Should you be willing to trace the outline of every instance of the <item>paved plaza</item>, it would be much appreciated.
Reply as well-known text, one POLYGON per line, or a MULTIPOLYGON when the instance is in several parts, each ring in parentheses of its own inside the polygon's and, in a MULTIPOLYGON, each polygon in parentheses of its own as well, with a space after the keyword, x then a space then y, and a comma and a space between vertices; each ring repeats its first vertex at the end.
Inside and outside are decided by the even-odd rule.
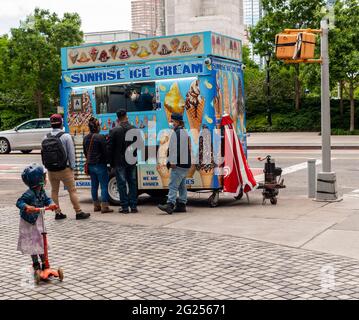
MULTIPOLYGON (((92 213, 91 218, 85 221, 76 221, 67 193, 62 190, 60 200, 64 211, 69 217, 63 221, 55 221, 50 211, 46 218, 50 248, 50 261, 53 267, 63 266, 65 275, 64 282, 42 283, 38 286, 34 285, 31 270, 31 258, 16 251, 18 233, 19 213, 14 204, 25 188, 19 176, 25 164, 42 161, 38 153, 28 155, 11 154, 1 158, 0 165, 0 236, 0 299, 182 299, 359 299, 359 199, 358 160, 357 151, 333 150, 333 166, 338 175, 338 184, 343 201, 331 204, 315 202, 306 197, 307 173, 303 164, 307 158, 320 158, 320 150, 266 151, 251 152, 249 158, 252 169, 258 167, 256 157, 271 153, 286 173, 284 177, 287 188, 280 191, 278 205, 262 205, 260 189, 251 193, 249 204, 245 197, 239 201, 220 195, 220 207, 208 209, 207 200, 208 194, 191 194, 187 213, 168 215, 159 211, 154 200, 145 195, 140 197, 139 213, 125 215, 116 213, 108 214, 92 213)), ((93 211, 89 190, 80 190, 81 207, 88 212, 93 211)))
POLYGON ((0 274, 1 278, 0 291, 0 299, 251 299, 359 299, 359 261, 354 259, 231 236, 154 226, 124 225, 99 220, 77 221, 72 218, 62 221, 55 221, 50 213, 47 220, 50 244, 50 261, 53 266, 63 266, 65 273, 65 279, 61 284, 58 280, 34 286, 30 273, 31 257, 24 256, 15 250, 18 232, 18 211, 13 207, 0 208, 0 238, 1 254, 0 274))

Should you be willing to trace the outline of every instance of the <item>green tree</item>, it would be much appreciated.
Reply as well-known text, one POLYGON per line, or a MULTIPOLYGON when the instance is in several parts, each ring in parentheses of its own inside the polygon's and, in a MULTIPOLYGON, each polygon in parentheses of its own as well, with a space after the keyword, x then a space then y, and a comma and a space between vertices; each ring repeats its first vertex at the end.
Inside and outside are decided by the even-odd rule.
POLYGON ((348 90, 348 94, 350 101, 350 131, 354 133, 355 127, 355 91, 359 84, 359 9, 358 0, 337 0, 334 7, 335 17, 335 21, 334 28, 330 29, 329 39, 330 61, 330 75, 334 84, 339 83, 341 94, 341 114, 343 114, 343 91, 348 90))
POLYGON ((246 67, 244 73, 244 80, 246 100, 246 108, 249 113, 253 112, 255 107, 261 106, 265 104, 265 99, 266 99, 264 91, 265 79, 265 74, 254 61, 250 57, 251 53, 248 46, 243 46, 243 62, 246 67))
MULTIPOLYGON (((299 28, 297 29, 310 28, 315 29, 319 28, 320 22, 322 16, 321 9, 324 4, 324 0, 263 0, 262 5, 264 13, 263 17, 256 26, 250 29, 250 39, 253 44, 255 52, 263 57, 269 53, 274 57, 275 39, 275 35, 281 32, 286 28, 299 28)), ((294 69, 295 106, 297 111, 300 108, 301 92, 300 71, 302 67, 297 64, 290 67, 294 69)))
POLYGON ((4 36, 0 36, 0 91, 5 90, 6 84, 6 77, 8 69, 9 61, 9 53, 8 42, 8 38, 5 34, 4 36))
POLYGON ((45 108, 58 105, 59 95, 59 86, 61 74, 61 70, 60 51, 61 47, 77 45, 82 42, 83 33, 80 29, 81 25, 81 21, 78 13, 65 13, 63 18, 59 18, 56 13, 51 13, 47 10, 43 10, 37 8, 32 15, 29 15, 19 28, 11 29, 11 34, 8 45, 11 65, 8 83, 12 90, 16 90, 22 93, 25 100, 30 99, 36 107, 38 116, 43 117, 45 108))

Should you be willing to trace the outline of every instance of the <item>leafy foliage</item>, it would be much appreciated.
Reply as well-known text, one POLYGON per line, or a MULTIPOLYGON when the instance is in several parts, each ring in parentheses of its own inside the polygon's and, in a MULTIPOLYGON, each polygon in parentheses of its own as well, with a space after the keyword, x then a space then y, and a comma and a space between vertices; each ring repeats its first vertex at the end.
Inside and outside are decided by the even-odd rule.
POLYGON ((37 115, 41 117, 54 110, 59 101, 59 86, 61 74, 61 68, 60 51, 61 47, 77 45, 82 42, 81 19, 77 13, 65 13, 63 18, 59 18, 56 13, 51 13, 47 10, 37 9, 17 28, 12 28, 10 38, 6 36, 0 37, 0 89, 2 102, 1 128, 7 128, 22 115, 37 115), (23 107, 26 107, 24 113, 23 107))
POLYGON ((330 43, 330 71, 332 79, 332 82, 340 82, 349 89, 348 95, 351 102, 350 109, 351 113, 350 118, 350 131, 355 131, 355 105, 354 101, 355 95, 355 90, 359 85, 359 9, 358 0, 337 0, 334 7, 335 17, 335 27, 331 30, 329 35, 330 43))

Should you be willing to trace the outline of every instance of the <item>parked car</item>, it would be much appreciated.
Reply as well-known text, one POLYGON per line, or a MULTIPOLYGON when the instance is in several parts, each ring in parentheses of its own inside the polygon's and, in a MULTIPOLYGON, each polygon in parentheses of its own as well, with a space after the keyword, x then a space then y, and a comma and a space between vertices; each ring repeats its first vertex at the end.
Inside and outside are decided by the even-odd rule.
POLYGON ((34 119, 27 121, 12 129, 4 131, 0 131, 0 154, 6 154, 12 152, 10 151, 19 150, 24 153, 29 153, 33 150, 41 150, 41 143, 47 133, 51 131, 50 118, 40 118, 38 119, 34 119))

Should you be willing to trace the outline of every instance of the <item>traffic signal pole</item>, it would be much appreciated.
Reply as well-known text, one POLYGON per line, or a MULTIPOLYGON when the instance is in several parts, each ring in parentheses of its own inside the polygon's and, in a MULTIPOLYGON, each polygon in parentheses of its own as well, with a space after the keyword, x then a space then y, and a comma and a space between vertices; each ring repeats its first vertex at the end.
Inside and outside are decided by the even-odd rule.
POLYGON ((322 61, 321 68, 321 124, 322 146, 322 172, 331 172, 331 128, 330 105, 330 96, 329 73, 329 64, 328 41, 328 22, 326 18, 321 21, 321 57, 322 61))
MULTIPOLYGON (((303 58, 295 55, 291 58, 288 58, 288 54, 282 50, 280 54, 285 63, 295 64, 300 63, 321 63, 321 127, 322 149, 322 171, 318 173, 316 177, 312 174, 308 174, 308 179, 309 185, 314 185, 316 178, 315 199, 313 200, 326 202, 335 201, 340 201, 338 195, 337 186, 336 173, 332 171, 331 160, 331 124, 330 109, 329 58, 329 54, 328 49, 329 45, 328 40, 329 27, 327 18, 323 18, 321 22, 321 30, 311 29, 284 29, 284 36, 287 34, 297 34, 300 32, 315 33, 321 35, 321 55, 320 59, 312 59, 315 57, 310 55, 303 58)), ((286 45, 281 43, 276 43, 276 46, 281 47, 286 45)), ((278 38, 281 35, 276 35, 276 42, 278 38)), ((310 196, 314 196, 312 190, 310 196)), ((297 45, 299 40, 298 36, 297 45)))
POLYGON ((322 172, 317 173, 316 201, 338 201, 343 200, 338 197, 336 173, 332 171, 331 162, 331 127, 330 104, 329 64, 328 39, 329 27, 327 18, 323 18, 321 22, 321 126, 322 148, 322 172))

